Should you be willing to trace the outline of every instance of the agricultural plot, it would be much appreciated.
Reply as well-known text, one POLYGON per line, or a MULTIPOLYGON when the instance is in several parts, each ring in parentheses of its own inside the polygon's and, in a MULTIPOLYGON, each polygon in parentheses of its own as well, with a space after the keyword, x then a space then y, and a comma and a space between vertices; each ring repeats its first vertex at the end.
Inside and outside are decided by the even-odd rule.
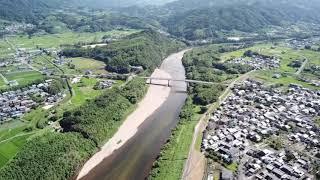
POLYGON ((5 58, 9 56, 9 54, 11 54, 15 53, 15 50, 13 49, 12 48, 4 39, 0 39, 0 58, 5 58))
POLYGON ((27 141, 27 139, 33 134, 25 134, 27 135, 23 135, 15 137, 7 141, 0 142, 0 167, 1 167, 17 154, 23 146, 27 141))
POLYGON ((49 69, 53 69, 57 68, 52 64, 53 63, 49 60, 53 59, 49 56, 44 55, 38 56, 37 56, 32 59, 32 66, 40 70, 44 68, 49 69))
POLYGON ((0 77, 0 89, 7 86, 6 85, 6 84, 4 80, 0 77))
POLYGON ((80 42, 83 43, 100 42, 104 36, 105 36, 113 38, 117 38, 129 35, 138 31, 134 30, 115 30, 113 31, 106 32, 86 33, 80 33, 68 32, 60 34, 52 34, 39 36, 35 36, 30 38, 27 36, 25 36, 11 37, 7 39, 14 44, 19 48, 34 49, 38 47, 45 48, 58 48, 62 45, 70 45, 75 44, 80 42))
POLYGON ((75 65, 75 69, 80 71, 83 72, 87 70, 89 70, 93 72, 94 73, 106 73, 105 69, 105 65, 106 66, 104 62, 95 60, 94 59, 84 58, 71 58, 71 64, 73 64, 75 65))
POLYGON ((44 77, 43 75, 38 72, 34 71, 29 71, 25 72, 15 72, 4 74, 5 77, 10 81, 16 80, 19 84, 20 85, 25 85, 32 82, 36 80, 43 79, 44 77))
POLYGON ((12 158, 13 158, 26 142, 27 140, 34 132, 25 132, 26 127, 25 123, 19 122, 11 122, 0 126, 1 127, 0 132, 0 168, 12 158))

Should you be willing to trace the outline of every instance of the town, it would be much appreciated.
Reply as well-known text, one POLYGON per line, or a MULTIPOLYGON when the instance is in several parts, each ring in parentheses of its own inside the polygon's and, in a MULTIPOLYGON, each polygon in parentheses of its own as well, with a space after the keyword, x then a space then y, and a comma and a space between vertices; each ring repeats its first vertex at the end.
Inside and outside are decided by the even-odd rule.
POLYGON ((240 58, 236 58, 230 61, 228 61, 229 63, 236 64, 248 65, 252 67, 257 70, 266 69, 271 69, 278 68, 280 65, 280 61, 279 59, 275 57, 263 56, 256 53, 248 55, 251 57, 240 58))
POLYGON ((216 157, 217 160, 227 164, 235 163, 239 166, 237 172, 233 174, 236 177, 244 179, 298 179, 314 178, 310 173, 315 164, 319 165, 319 161, 315 158, 320 156, 319 142, 320 128, 315 124, 315 120, 320 114, 320 91, 311 90, 292 83, 287 90, 280 90, 274 87, 268 87, 257 81, 249 79, 234 87, 231 94, 212 116, 204 135, 202 147, 209 157, 216 157))
POLYGON ((0 94, 0 123, 7 122, 20 117, 41 105, 41 104, 47 106, 52 106, 62 100, 65 95, 61 93, 55 94, 49 94, 48 89, 53 80, 51 79, 44 82, 40 84, 34 85, 13 91, 4 92, 0 94))

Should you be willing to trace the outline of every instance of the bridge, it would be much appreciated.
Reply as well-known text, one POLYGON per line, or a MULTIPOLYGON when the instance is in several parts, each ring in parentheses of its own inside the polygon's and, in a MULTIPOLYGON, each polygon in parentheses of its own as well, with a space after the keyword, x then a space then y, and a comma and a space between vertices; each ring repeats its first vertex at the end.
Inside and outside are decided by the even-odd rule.
POLYGON ((157 85, 156 83, 152 83, 152 79, 153 80, 167 81, 167 86, 170 87, 170 82, 184 82, 188 84, 191 83, 201 84, 214 85, 228 85, 228 83, 219 83, 203 81, 196 80, 184 79, 179 79, 165 78, 149 77, 143 77, 137 76, 137 78, 146 79, 148 84, 153 84, 157 85))

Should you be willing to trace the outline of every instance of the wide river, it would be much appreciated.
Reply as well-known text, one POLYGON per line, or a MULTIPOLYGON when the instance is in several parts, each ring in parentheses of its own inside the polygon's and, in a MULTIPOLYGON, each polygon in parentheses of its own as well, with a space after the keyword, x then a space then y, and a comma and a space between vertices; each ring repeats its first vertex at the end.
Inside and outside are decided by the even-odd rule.
MULTIPOLYGON (((185 83, 181 82, 171 82, 172 87, 168 98, 152 115, 147 118, 139 128, 136 134, 120 148, 113 152, 110 156, 106 158, 85 176, 81 180, 142 180, 147 177, 151 169, 153 163, 159 154, 162 146, 167 141, 171 134, 171 130, 177 125, 179 114, 187 96, 186 91, 187 88, 185 83)), ((182 64, 181 59, 185 51, 180 52, 172 55, 165 59, 161 65, 160 69, 168 73, 173 79, 185 79, 185 70, 182 64)))

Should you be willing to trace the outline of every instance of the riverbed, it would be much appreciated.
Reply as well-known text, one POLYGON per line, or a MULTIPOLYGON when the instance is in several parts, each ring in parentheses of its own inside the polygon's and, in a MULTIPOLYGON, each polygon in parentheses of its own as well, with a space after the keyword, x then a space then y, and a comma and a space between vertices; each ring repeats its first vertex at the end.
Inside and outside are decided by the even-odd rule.
MULTIPOLYGON (((186 84, 183 82, 171 82, 168 94, 165 101, 149 116, 142 121, 134 135, 124 142, 119 147, 112 149, 112 152, 103 159, 99 159, 99 164, 92 169, 81 176, 81 180, 141 180, 145 179, 148 175, 151 169, 153 163, 159 154, 162 146, 169 138, 172 130, 178 122, 178 116, 187 96, 186 92, 187 88, 186 84)), ((173 54, 164 60, 159 70, 166 73, 174 79, 185 79, 185 71, 183 66, 181 60, 185 51, 181 51, 181 52, 173 54)), ((162 96, 159 94, 154 96, 151 100, 157 101, 157 96, 162 96)), ((166 88, 162 91, 167 91, 166 87, 157 86, 159 87, 149 87, 152 88, 166 88)))

